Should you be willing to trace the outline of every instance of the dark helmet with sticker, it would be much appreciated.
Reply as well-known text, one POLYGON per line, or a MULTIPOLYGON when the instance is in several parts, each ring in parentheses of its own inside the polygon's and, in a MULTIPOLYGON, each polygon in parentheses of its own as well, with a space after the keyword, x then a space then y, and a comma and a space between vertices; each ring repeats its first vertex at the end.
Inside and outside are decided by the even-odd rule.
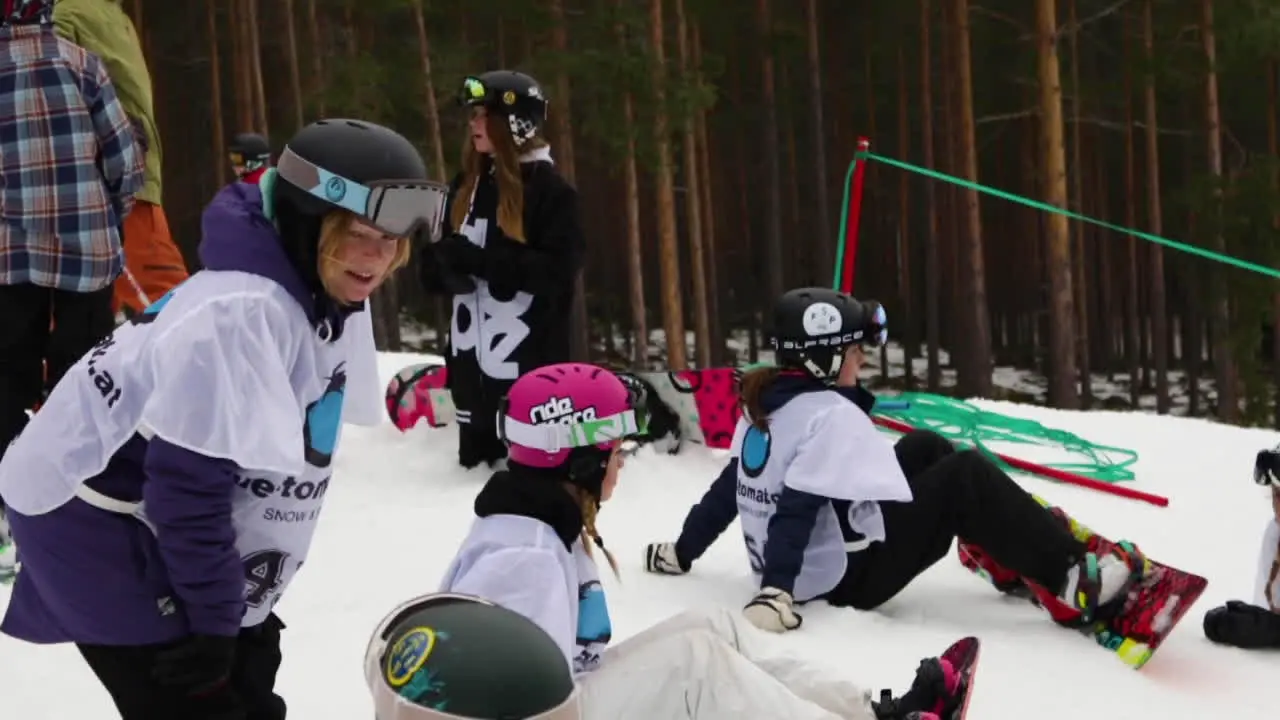
POLYGON ((245 132, 236 134, 228 146, 228 152, 231 156, 233 164, 244 167, 246 171, 254 171, 269 164, 271 157, 271 151, 267 140, 261 134, 245 132))
POLYGON ((578 696, 570 664, 560 646, 536 624, 519 614, 476 597, 443 593, 416 598, 396 608, 381 622, 370 640, 365 659, 365 679, 374 699, 376 720, 433 720, 447 718, 469 718, 483 720, 580 720, 578 696))
POLYGON ((548 103, 539 83, 531 76, 511 70, 497 70, 464 78, 458 97, 459 104, 468 107, 481 106, 491 113, 499 114, 507 118, 514 144, 519 147, 538 134, 547 119, 548 103))
POLYGON ((774 306, 773 329, 771 341, 779 367, 798 369, 823 382, 833 382, 840 372, 845 350, 852 345, 880 346, 887 341, 887 320, 883 306, 874 301, 862 302, 841 291, 819 287, 793 289, 780 297, 774 306))

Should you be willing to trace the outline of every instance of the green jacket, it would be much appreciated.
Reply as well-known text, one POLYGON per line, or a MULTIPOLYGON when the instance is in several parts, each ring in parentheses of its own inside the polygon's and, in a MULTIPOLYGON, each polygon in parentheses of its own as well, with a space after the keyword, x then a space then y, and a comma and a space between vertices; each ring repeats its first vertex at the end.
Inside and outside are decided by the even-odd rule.
POLYGON ((59 0, 54 5, 53 19, 59 35, 99 56, 104 62, 119 99, 128 115, 142 124, 149 142, 146 160, 144 187, 134 197, 157 205, 161 205, 162 187, 161 177, 162 147, 155 119, 152 84, 138 35, 120 0, 59 0))

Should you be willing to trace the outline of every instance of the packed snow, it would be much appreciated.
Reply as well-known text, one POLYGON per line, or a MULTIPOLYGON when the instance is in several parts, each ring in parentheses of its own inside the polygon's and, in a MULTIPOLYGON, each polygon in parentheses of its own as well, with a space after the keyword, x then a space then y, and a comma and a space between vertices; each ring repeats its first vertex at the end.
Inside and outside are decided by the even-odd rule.
MULTIPOLYGON (((1217 647, 1204 639, 1200 624, 1204 611, 1231 598, 1251 599, 1260 537, 1271 511, 1268 495, 1249 480, 1255 451, 1276 444, 1276 432, 1233 428, 1204 421, 1117 412, 1076 413, 976 400, 982 408, 1033 419, 1101 443, 1135 449, 1140 455, 1134 487, 1171 498, 1165 509, 1022 475, 1018 481, 1110 537, 1131 539, 1156 560, 1208 576, 1209 589, 1146 668, 1135 672, 1090 640, 1054 626, 1043 612, 1022 601, 1006 598, 960 566, 952 553, 891 602, 873 613, 836 609, 820 603, 804 608, 805 625, 777 641, 794 653, 838 672, 868 689, 904 690, 920 657, 936 654, 957 637, 972 634, 984 640, 968 718, 972 720, 1146 717, 1193 718, 1268 716, 1275 710, 1276 655, 1217 647)), ((454 462, 455 430, 419 427, 403 435, 386 422, 377 428, 347 428, 314 549, 278 611, 288 625, 278 688, 290 705, 290 716, 304 720, 368 720, 373 714, 360 669, 369 632, 386 611, 406 598, 433 590, 472 518, 472 501, 488 472, 460 470, 454 462)), ((688 507, 697 500, 724 463, 724 452, 689 446, 677 456, 660 455, 648 447, 626 464, 617 494, 602 512, 598 526, 622 565, 621 583, 604 573, 617 642, 680 609, 743 604, 754 590, 736 523, 686 577, 658 577, 642 572, 641 550, 650 541, 674 539, 688 507)), ((28 720, 113 717, 110 701, 72 646, 38 647, 0 637, 0 705, 3 716, 28 720)), ((380 368, 387 379, 405 365, 429 359, 422 355, 383 354, 380 368)), ((1020 445, 1007 451, 1042 463, 1056 458, 1020 445)))

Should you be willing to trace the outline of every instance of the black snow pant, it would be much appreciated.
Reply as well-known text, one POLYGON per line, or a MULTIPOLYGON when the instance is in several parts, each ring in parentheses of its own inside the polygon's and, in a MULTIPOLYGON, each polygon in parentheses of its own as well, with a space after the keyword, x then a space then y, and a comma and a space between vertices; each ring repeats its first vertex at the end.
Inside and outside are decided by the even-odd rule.
POLYGON ((868 610, 882 605, 904 589, 911 581, 947 555, 956 537, 979 547, 998 564, 1056 593, 1062 587, 1069 569, 1087 550, 1059 521, 990 460, 975 450, 957 451, 945 438, 931 431, 914 431, 899 439, 894 450, 913 493, 912 502, 880 502, 886 538, 850 555, 848 571, 826 598, 830 604, 868 610))
POLYGON ((234 664, 229 682, 218 690, 197 698, 157 683, 152 676, 157 654, 168 646, 162 645, 120 646, 78 645, 81 654, 113 699, 122 720, 285 720, 287 704, 274 691, 277 672, 281 662, 280 632, 285 626, 273 613, 259 626, 243 629, 237 639, 234 664))
POLYGON ((34 409, 70 368, 100 340, 114 330, 114 316, 111 309, 112 287, 88 293, 55 290, 31 284, 0 285, 0 457, 27 424, 27 411, 34 409))
POLYGON ((507 457, 507 447, 498 435, 494 422, 478 423, 473 419, 471 423, 458 423, 459 443, 459 464, 469 469, 484 463, 491 466, 507 457))

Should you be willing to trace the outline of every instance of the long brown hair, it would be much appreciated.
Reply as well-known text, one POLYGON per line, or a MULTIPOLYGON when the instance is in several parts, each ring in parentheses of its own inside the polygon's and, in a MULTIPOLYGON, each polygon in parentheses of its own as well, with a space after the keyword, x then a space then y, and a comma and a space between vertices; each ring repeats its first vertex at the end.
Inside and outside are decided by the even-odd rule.
POLYGON ((760 367, 748 371, 741 377, 739 392, 739 401, 751 424, 761 431, 768 429, 768 415, 762 404, 762 397, 779 375, 781 371, 779 367, 760 367))
POLYGON ((581 487, 566 484, 565 488, 578 503, 583 519, 582 543, 588 556, 593 557, 592 544, 600 548, 616 578, 620 578, 618 566, 613 555, 605 546, 595 524, 600 505, 599 500, 581 487))
MULTIPOLYGON (((492 160, 498 188, 498 203, 497 222, 504 235, 521 243, 527 242, 523 220, 524 208, 524 196, 519 154, 548 146, 544 139, 535 136, 517 150, 506 117, 496 113, 486 113, 487 135, 493 147, 492 160)), ((464 176, 454 197, 449 222, 456 231, 464 225, 470 210, 470 199, 485 165, 485 155, 476 151, 469 131, 463 143, 461 165, 464 176)))

